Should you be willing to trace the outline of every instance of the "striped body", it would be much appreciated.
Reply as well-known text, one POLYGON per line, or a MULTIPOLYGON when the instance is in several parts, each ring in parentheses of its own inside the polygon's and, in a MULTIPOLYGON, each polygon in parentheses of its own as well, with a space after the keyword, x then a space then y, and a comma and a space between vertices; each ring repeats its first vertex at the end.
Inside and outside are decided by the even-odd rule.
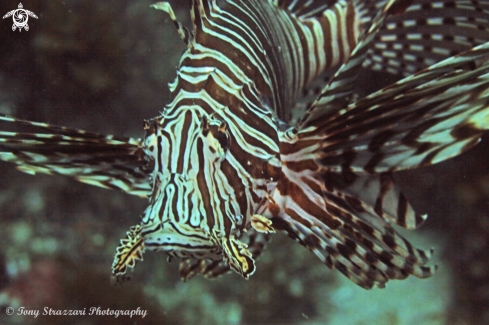
POLYGON ((177 20, 169 4, 164 1, 153 6, 169 13, 186 45, 174 82, 170 83, 171 99, 160 115, 145 122, 145 138, 129 139, 95 134, 1 116, 2 121, 35 126, 51 134, 0 133, 3 148, 0 158, 18 164, 22 171, 66 175, 87 183, 138 195, 149 192, 149 206, 118 247, 112 270, 116 282, 125 281, 127 268, 133 268, 146 250, 164 251, 170 257, 181 258, 180 277, 185 280, 199 273, 211 278, 233 269, 247 279, 255 270, 255 259, 260 255, 271 233, 280 229, 316 254, 328 267, 337 269, 363 288, 384 287, 388 279, 402 279, 411 274, 423 278, 433 275, 436 267, 426 265, 433 252, 416 249, 393 228, 392 223, 412 230, 422 224, 426 217, 415 213, 406 198, 393 182, 392 171, 427 166, 459 154, 477 143, 483 131, 489 128, 489 100, 486 93, 489 86, 489 11, 485 2, 405 0, 270 1, 192 0, 191 12, 193 28, 190 32, 177 20), (355 86, 361 67, 409 76, 386 88, 362 99, 355 86), (333 76, 322 83, 320 91, 297 122, 292 123, 291 114, 307 85, 326 69, 338 66, 333 76), (461 17, 468 12, 474 14, 465 20, 461 17))
POLYGON ((222 8, 214 1, 205 2, 195 1, 191 10, 195 34, 188 39, 187 49, 181 59, 176 79, 170 86, 172 101, 164 109, 162 115, 147 122, 145 144, 146 154, 154 159, 153 188, 149 206, 142 218, 141 231, 146 249, 162 250, 175 257, 201 259, 224 259, 238 272, 247 278, 255 269, 251 255, 239 238, 251 227, 251 219, 259 207, 269 204, 267 197, 275 189, 281 173, 279 139, 281 119, 287 118, 285 108, 294 106, 301 89, 327 66, 337 64, 354 47, 359 27, 358 14, 351 3, 341 2, 319 18, 299 19, 268 1, 226 2, 222 8), (327 43, 331 30, 330 26, 349 31, 345 39, 333 37, 333 42, 327 43), (270 21, 265 18, 276 16, 280 19, 270 21))

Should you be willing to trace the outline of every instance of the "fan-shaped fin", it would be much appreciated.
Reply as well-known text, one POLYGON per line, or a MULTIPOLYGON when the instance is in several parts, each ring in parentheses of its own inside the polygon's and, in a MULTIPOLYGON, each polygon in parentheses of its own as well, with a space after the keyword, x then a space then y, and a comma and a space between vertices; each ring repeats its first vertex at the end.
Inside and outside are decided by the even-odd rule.
POLYGON ((326 117, 315 124, 310 124, 294 138, 285 131, 281 146, 282 174, 272 200, 280 206, 279 213, 270 211, 274 229, 287 231, 291 236, 310 249, 329 267, 335 267, 362 287, 383 286, 388 279, 399 279, 411 274, 420 277, 433 275, 435 267, 424 267, 431 255, 431 251, 417 250, 391 227, 392 222, 407 228, 417 228, 426 218, 416 214, 401 192, 397 190, 390 174, 393 170, 428 165, 456 155, 470 147, 478 141, 482 131, 489 128, 489 42, 469 51, 443 61, 326 117))
POLYGON ((318 97, 307 110, 306 114, 299 120, 292 132, 296 133, 305 125, 312 123, 317 120, 322 120, 324 115, 332 111, 337 111, 345 108, 348 104, 354 89, 357 78, 370 46, 375 36, 382 26, 385 19, 391 14, 399 14, 408 7, 412 1, 406 1, 392 0, 387 2, 383 9, 377 15, 368 29, 362 33, 356 46, 347 60, 338 70, 318 97))
POLYGON ((30 174, 41 173, 55 175, 64 175, 85 183, 110 189, 121 190, 130 194, 145 197, 151 189, 149 179, 150 171, 142 145, 142 139, 127 138, 91 133, 81 130, 73 129, 19 119, 0 114, 0 122, 12 123, 12 127, 24 126, 34 128, 37 132, 31 133, 0 131, 0 159, 17 164, 19 170, 30 174))
MULTIPOLYGON (((396 75, 407 76, 419 71, 458 53, 465 51, 489 41, 489 1, 467 1, 463 0, 451 1, 442 1, 420 0, 411 5, 402 15, 389 16, 373 40, 362 67, 377 71, 384 71, 396 75)), ((310 107, 321 91, 329 83, 331 78, 322 78, 307 86, 296 108, 302 111, 310 107)), ((363 15, 363 22, 366 27, 387 1, 362 1, 363 15)))
POLYGON ((411 274, 422 278, 431 276, 437 268, 424 266, 430 259, 432 252, 416 249, 391 226, 390 221, 413 228, 423 221, 423 217, 416 215, 405 199, 395 187, 389 175, 380 175, 358 177, 353 181, 344 176, 325 173, 310 174, 307 170, 299 172, 286 169, 272 198, 283 207, 282 211, 272 219, 273 227, 278 230, 283 230, 313 252, 330 268, 336 268, 357 284, 368 289, 374 286, 383 287, 389 279, 402 279, 411 274))
POLYGON ((489 128, 489 101, 487 89, 489 88, 489 42, 470 51, 446 60, 380 91, 350 106, 344 113, 327 119, 312 133, 324 134, 324 139, 317 153, 321 164, 332 171, 338 172, 375 173, 424 166, 436 163, 457 155, 471 147, 478 142, 483 131, 489 128))
POLYGON ((489 41, 489 1, 467 1, 463 0, 451 1, 442 1, 422 0, 412 4, 402 16, 390 17, 376 37, 364 65, 374 70, 384 71, 405 76, 409 75, 456 54, 465 51, 489 41))

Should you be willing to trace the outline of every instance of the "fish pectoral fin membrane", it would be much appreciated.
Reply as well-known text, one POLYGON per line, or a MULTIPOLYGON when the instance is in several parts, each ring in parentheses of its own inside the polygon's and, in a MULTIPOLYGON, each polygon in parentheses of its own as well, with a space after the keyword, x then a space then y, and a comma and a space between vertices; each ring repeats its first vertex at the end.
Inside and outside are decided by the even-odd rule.
POLYGON ((383 25, 385 19, 391 14, 397 14, 403 12, 409 5, 413 1, 401 1, 391 0, 386 2, 384 7, 372 21, 372 25, 361 34, 356 45, 351 54, 338 70, 333 77, 323 89, 315 101, 311 103, 306 113, 295 126, 295 132, 310 124, 315 124, 321 121, 321 123, 345 109, 349 102, 354 91, 355 85, 363 63, 368 53, 370 46, 373 41, 375 36, 383 25))
MULTIPOLYGON (((421 278, 429 278, 436 272, 437 266, 424 266, 425 262, 417 260, 414 255, 403 256, 402 252, 398 254, 396 245, 402 243, 411 246, 404 238, 397 234, 393 236, 381 236, 380 240, 374 235, 367 235, 363 230, 353 229, 345 223, 333 231, 323 224, 315 225, 309 228, 294 217, 285 216, 275 218, 274 222, 277 230, 283 230, 291 237, 313 252, 322 262, 331 269, 337 269, 353 282, 365 289, 370 289, 374 287, 383 288, 390 279, 404 279, 411 275, 421 278)), ((416 250, 416 254, 421 254, 427 259, 431 258, 432 250, 424 251, 416 250)), ((372 227, 374 233, 376 232, 372 227)))
POLYGON ((231 236, 220 239, 223 252, 224 259, 233 270, 240 274, 246 279, 255 272, 255 262, 251 254, 248 249, 248 245, 235 238, 233 234, 231 236))
MULTIPOLYGON (((363 174, 371 174, 396 171, 432 165, 456 156, 469 149, 479 142, 481 136, 489 127, 489 100, 487 94, 489 83, 489 42, 436 64, 412 76, 403 79, 356 102, 337 114, 320 120, 309 136, 324 136, 317 160, 325 169, 363 174)), ((301 141, 308 141, 307 136, 301 135, 301 141)))
MULTIPOLYGON (((385 287, 385 283, 392 279, 403 279, 411 275, 421 278, 430 277, 436 271, 436 266, 426 266, 432 255, 432 250, 423 250, 415 248, 392 227, 393 222, 408 228, 414 228, 425 219, 415 213, 402 195, 395 188, 389 175, 359 177, 354 181, 348 178, 345 182, 340 181, 342 176, 331 173, 317 179, 294 179, 298 182, 303 181, 301 189, 292 183, 288 183, 281 193, 282 197, 274 197, 275 202, 285 202, 283 212, 272 219, 275 230, 283 230, 291 237, 310 250, 325 264, 332 269, 337 269, 356 284, 366 289, 374 287, 385 287)), ((276 187, 282 189, 282 184, 276 187)), ((290 178, 294 176, 290 171, 290 178)), ((286 180, 282 177, 281 182, 286 180)))
MULTIPOLYGON (((369 50, 367 59, 364 63, 364 67, 379 71, 406 76, 410 75, 450 56, 460 53, 483 43, 489 41, 489 34, 486 30, 489 26, 487 2, 475 1, 443 1, 419 0, 400 16, 391 16, 380 32, 375 38, 373 45, 369 50)), ((366 16, 371 17, 376 13, 375 6, 366 16)))
POLYGON ((119 246, 117 247, 116 252, 112 266, 112 281, 114 285, 118 285, 130 279, 130 277, 126 275, 127 268, 133 269, 138 260, 143 260, 143 256, 145 249, 144 241, 141 235, 141 225, 137 225, 132 227, 127 233, 127 239, 122 239, 119 246))
POLYGON ((0 160, 16 164, 18 170, 32 175, 40 173, 66 176, 87 184, 114 190, 120 190, 129 194, 142 197, 146 197, 151 188, 148 180, 151 169, 143 148, 142 139, 121 137, 100 134, 44 123, 29 121, 0 114, 0 160), (10 129, 17 131, 6 131, 10 129))

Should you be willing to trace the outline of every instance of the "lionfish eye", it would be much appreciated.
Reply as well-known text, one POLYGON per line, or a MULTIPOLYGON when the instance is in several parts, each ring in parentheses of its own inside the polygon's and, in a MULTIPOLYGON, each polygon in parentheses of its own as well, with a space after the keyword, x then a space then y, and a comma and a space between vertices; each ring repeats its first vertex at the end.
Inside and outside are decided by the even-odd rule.
POLYGON ((201 126, 202 136, 206 137, 211 133, 212 137, 218 141, 222 148, 226 148, 229 146, 228 125, 226 122, 218 120, 218 119, 202 117, 201 120, 201 126))
POLYGON ((207 136, 210 129, 209 121, 206 117, 202 117, 201 120, 201 127, 203 136, 207 136))
POLYGON ((227 149, 229 146, 229 136, 227 133, 228 127, 226 122, 222 122, 220 126, 217 129, 216 135, 215 133, 214 135, 215 137, 221 145, 222 149, 227 150, 227 149))

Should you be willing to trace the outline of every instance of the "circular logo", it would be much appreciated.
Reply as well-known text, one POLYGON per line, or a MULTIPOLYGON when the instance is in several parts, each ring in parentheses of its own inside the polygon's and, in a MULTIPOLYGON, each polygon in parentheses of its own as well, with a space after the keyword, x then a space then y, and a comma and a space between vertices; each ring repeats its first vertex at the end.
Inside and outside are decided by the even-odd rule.
POLYGON ((13 17, 14 24, 18 27, 22 28, 26 25, 28 20, 28 16, 26 11, 22 9, 17 9, 14 14, 13 17))
POLYGON ((14 308, 12 307, 7 307, 6 310, 6 314, 9 315, 13 315, 14 313, 14 308))

